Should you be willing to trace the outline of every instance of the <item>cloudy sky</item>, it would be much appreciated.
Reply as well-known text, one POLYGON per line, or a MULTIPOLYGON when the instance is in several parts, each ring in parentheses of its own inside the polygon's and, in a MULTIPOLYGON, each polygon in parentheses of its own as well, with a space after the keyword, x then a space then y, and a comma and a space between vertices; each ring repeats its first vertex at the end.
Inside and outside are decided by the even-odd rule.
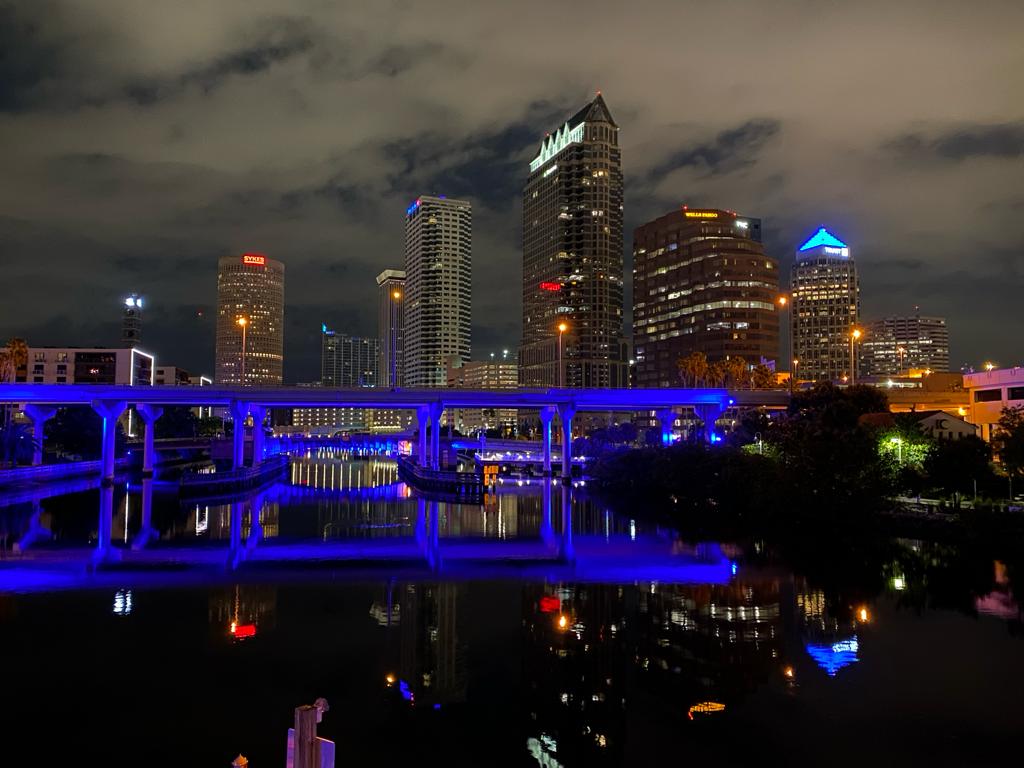
POLYGON ((619 125, 626 181, 626 250, 633 227, 682 203, 726 207, 764 219, 768 251, 788 265, 796 244, 822 224, 851 244, 861 273, 863 317, 920 310, 949 317, 954 366, 991 359, 1007 364, 1024 362, 1024 9, 1020 0, 861 2, 605 2, 328 2, 324 0, 154 0, 0 1, 0 338, 22 335, 33 344, 113 343, 119 334, 120 296, 135 290, 149 298, 143 338, 162 360, 198 372, 212 372, 216 261, 220 255, 259 250, 286 262, 286 381, 318 377, 320 322, 351 333, 374 334, 373 278, 382 269, 401 265, 405 207, 421 192, 469 197, 474 203, 474 352, 516 346, 520 324, 520 191, 539 140, 601 89, 619 125))

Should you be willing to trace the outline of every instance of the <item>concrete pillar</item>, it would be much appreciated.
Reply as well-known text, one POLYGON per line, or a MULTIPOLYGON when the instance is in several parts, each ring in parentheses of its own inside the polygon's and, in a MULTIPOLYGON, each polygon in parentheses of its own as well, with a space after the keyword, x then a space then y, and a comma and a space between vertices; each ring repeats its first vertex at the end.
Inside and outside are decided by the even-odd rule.
POLYGON ((572 420, 576 412, 575 406, 569 404, 562 404, 558 406, 558 410, 562 426, 563 436, 562 440, 563 444, 562 449, 562 476, 563 484, 568 484, 571 480, 572 429, 572 420))
POLYGON ((233 434, 232 469, 241 469, 244 465, 245 427, 245 420, 249 412, 249 403, 235 400, 231 402, 229 410, 233 421, 233 434))
POLYGON ((261 519, 261 514, 265 504, 266 492, 255 495, 250 504, 250 529, 248 538, 246 544, 247 549, 252 550, 257 546, 262 536, 263 530, 261 519))
POLYGON ((428 428, 430 420, 430 409, 424 405, 416 409, 416 415, 418 427, 418 462, 419 466, 423 467, 427 466, 428 448, 428 428))
POLYGON ((551 425, 555 413, 555 409, 550 407, 541 408, 540 417, 542 428, 543 473, 544 477, 551 477, 552 440, 551 425))
POLYGON ((441 416, 444 410, 442 404, 433 404, 431 407, 430 417, 431 427, 431 468, 436 470, 440 468, 440 446, 441 416))
POLYGON ((253 441, 252 466, 256 467, 263 461, 265 448, 265 434, 263 425, 267 411, 266 407, 261 405, 251 405, 249 410, 253 421, 253 441))
POLYGON ((44 423, 56 414, 56 407, 30 404, 24 407, 25 416, 32 422, 34 443, 32 465, 37 466, 42 465, 44 438, 44 423))
POLYGON ((102 419, 101 468, 101 484, 108 485, 113 484, 115 469, 116 435, 117 422, 127 406, 124 401, 94 401, 91 406, 102 419))
POLYGON ((673 433, 674 423, 676 419, 676 413, 671 409, 664 409, 657 412, 657 417, 661 427, 661 441, 663 445, 671 445, 673 441, 673 433))
POLYGON ((705 441, 710 444, 715 427, 715 423, 721 416, 724 412, 725 408, 724 404, 714 403, 708 403, 695 406, 696 415, 700 418, 703 423, 703 433, 705 441))
MULTIPOLYGON (((159 535, 152 525, 153 478, 145 476, 142 480, 142 520, 139 532, 134 537, 131 548, 135 550, 143 549, 150 541, 156 539, 159 535)), ((150 428, 147 423, 147 435, 150 428)))
POLYGON ((41 518, 42 512, 41 501, 41 497, 35 496, 32 500, 32 513, 27 530, 13 546, 13 550, 18 553, 26 551, 38 541, 49 541, 52 537, 52 532, 42 524, 41 518))
POLYGON ((145 426, 144 435, 143 477, 152 476, 155 459, 155 424, 164 411, 161 407, 147 404, 137 404, 136 411, 145 426))

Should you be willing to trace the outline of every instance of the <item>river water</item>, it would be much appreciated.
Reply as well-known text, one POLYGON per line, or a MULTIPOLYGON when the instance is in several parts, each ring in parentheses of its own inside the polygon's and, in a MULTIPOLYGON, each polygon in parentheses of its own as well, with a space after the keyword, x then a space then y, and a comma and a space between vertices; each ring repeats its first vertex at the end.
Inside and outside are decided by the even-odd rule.
MULTIPOLYGON (((782 547, 764 542, 694 542, 644 520, 640 510, 609 510, 577 488, 567 495, 570 517, 559 517, 560 493, 512 483, 478 505, 436 504, 440 551, 449 557, 433 565, 392 567, 368 563, 303 568, 116 570, 53 581, 22 577, 39 563, 14 547, 34 527, 49 531, 25 550, 48 565, 97 545, 99 490, 69 488, 55 496, 0 498, 3 542, 0 597, 4 748, 10 758, 30 748, 37 757, 5 764, 226 766, 241 752, 254 768, 283 765, 294 707, 324 697, 329 704, 318 732, 338 745, 337 765, 582 766, 657 765, 697 761, 717 765, 980 765, 1019 762, 1024 721, 1024 634, 1014 585, 1020 583, 1018 566, 983 548, 901 539, 863 545, 831 540, 782 547), (567 524, 574 537, 576 563, 493 562, 504 546, 551 538, 557 553, 567 524), (666 568, 654 553, 670 552, 688 565, 666 568)), ((230 547, 233 509, 245 504, 243 539, 252 533, 254 509, 262 546, 416 539, 425 506, 400 482, 392 462, 312 455, 294 460, 287 479, 246 499, 182 503, 158 483, 151 493, 152 550, 218 550, 230 547)), ((141 528, 143 490, 131 483, 112 495, 111 547, 127 551, 141 528)))

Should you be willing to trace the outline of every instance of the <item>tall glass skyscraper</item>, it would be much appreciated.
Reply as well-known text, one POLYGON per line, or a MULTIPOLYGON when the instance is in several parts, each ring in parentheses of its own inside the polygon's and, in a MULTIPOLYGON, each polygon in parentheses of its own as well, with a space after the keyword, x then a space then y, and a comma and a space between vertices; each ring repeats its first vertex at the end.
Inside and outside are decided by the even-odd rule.
POLYGON ((401 386, 403 382, 404 332, 405 322, 405 292, 406 274, 403 270, 389 269, 381 272, 376 279, 378 294, 378 305, 379 385, 388 388, 401 386))
POLYGON ((440 196, 422 196, 412 203, 406 211, 405 269, 406 277, 404 307, 405 312, 404 387, 445 387, 447 383, 447 363, 454 359, 468 360, 470 356, 472 219, 471 204, 463 200, 453 200, 440 196))
POLYGON ((225 256, 218 260, 218 310, 216 332, 216 382, 224 384, 281 385, 283 370, 284 302, 285 264, 261 254, 247 253, 240 256, 225 256))
POLYGON ((355 337, 337 333, 323 324, 322 331, 321 383, 323 387, 349 388, 376 387, 379 379, 378 372, 379 356, 378 339, 355 337))
POLYGON ((850 337, 859 321, 860 305, 858 276, 849 246, 821 227, 798 249, 791 277, 792 293, 792 337, 796 379, 816 381, 840 381, 851 376, 857 353, 850 337))
POLYGON ((567 387, 628 387, 627 344, 623 336, 623 186, 618 128, 600 94, 543 141, 530 166, 530 174, 523 192, 523 334, 519 354, 521 383, 526 386, 556 386, 562 380, 567 387))

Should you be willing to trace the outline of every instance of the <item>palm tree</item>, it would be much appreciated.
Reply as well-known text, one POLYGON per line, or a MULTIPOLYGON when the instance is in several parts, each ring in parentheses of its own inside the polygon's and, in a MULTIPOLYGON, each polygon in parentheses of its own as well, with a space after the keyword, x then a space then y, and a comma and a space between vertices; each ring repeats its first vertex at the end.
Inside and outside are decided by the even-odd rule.
POLYGON ((722 362, 725 376, 724 381, 738 388, 742 388, 747 382, 747 365, 745 359, 739 356, 729 358, 722 362))
POLYGON ((705 386, 714 387, 724 387, 728 374, 728 370, 725 361, 716 361, 709 364, 707 369, 707 373, 705 377, 705 386))
POLYGON ((764 364, 758 364, 753 369, 751 373, 751 381, 754 389, 769 389, 774 387, 776 383, 776 377, 774 371, 764 364))
POLYGON ((684 385, 693 387, 706 386, 706 381, 708 373, 708 364, 706 355, 702 352, 694 352, 686 356, 678 359, 677 364, 680 377, 684 385))

